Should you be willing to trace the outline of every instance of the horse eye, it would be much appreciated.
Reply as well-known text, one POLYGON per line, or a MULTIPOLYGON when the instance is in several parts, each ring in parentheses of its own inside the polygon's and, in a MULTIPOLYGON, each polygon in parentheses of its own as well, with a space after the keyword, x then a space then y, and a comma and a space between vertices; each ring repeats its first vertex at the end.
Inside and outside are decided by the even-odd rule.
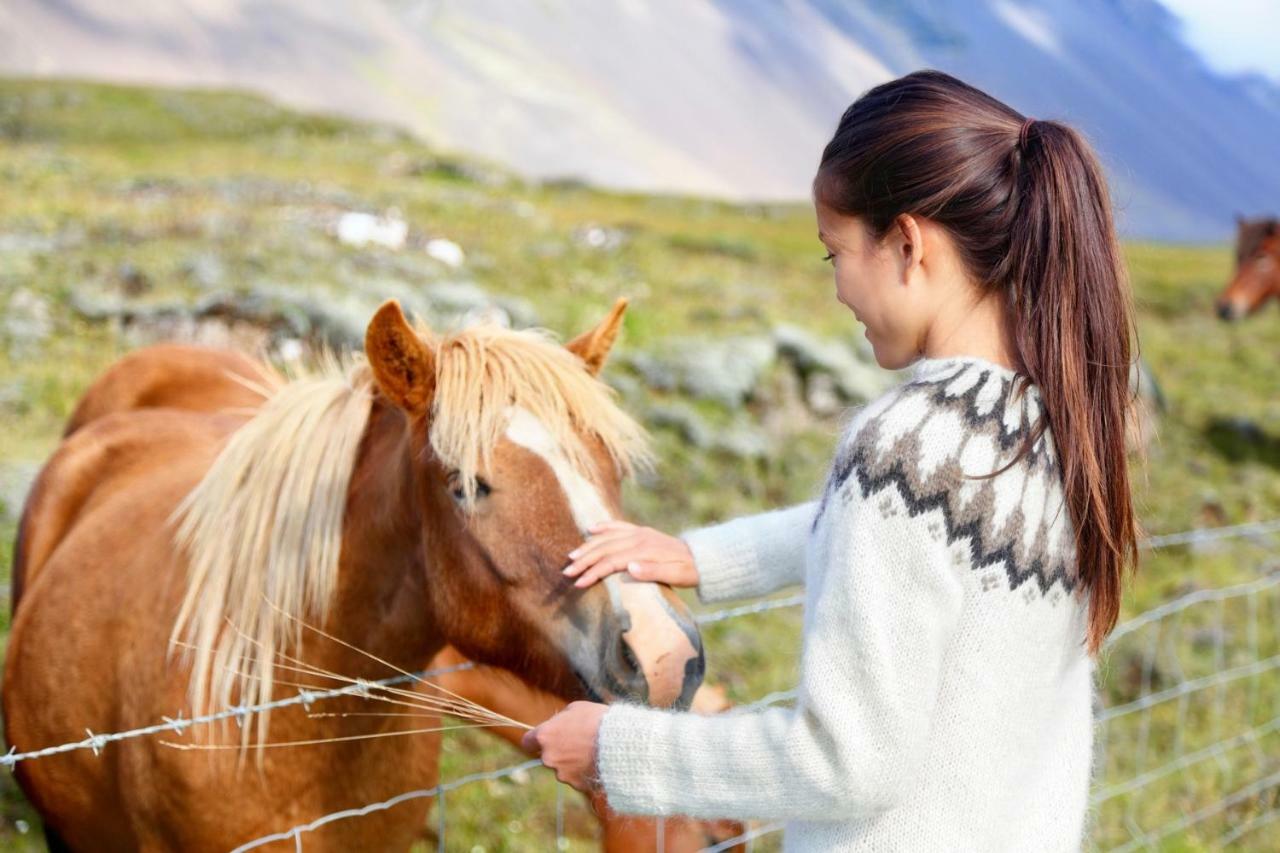
MULTIPOLYGON (((460 503, 464 501, 466 496, 464 487, 457 475, 451 473, 450 478, 450 491, 453 498, 460 503)), ((488 483, 478 476, 475 480, 475 496, 477 499, 484 498, 491 494, 492 490, 488 483)))

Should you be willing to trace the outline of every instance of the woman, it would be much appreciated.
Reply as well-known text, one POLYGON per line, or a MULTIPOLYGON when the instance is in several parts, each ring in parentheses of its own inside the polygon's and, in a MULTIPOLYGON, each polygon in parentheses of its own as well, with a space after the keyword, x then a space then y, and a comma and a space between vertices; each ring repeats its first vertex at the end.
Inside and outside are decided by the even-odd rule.
POLYGON ((572 555, 566 573, 584 587, 613 572, 695 588, 704 602, 761 594, 792 582, 807 585, 797 707, 709 717, 622 705, 574 703, 525 737, 561 779, 580 788, 599 785, 618 812, 785 820, 787 850, 1077 850, 1081 846, 1091 771, 1093 658, 1117 619, 1123 578, 1136 562, 1136 532, 1126 462, 1132 312, 1103 174, 1079 133, 1061 123, 1031 119, 947 74, 923 70, 873 88, 849 107, 825 150, 813 186, 819 234, 834 265, 837 298, 860 320, 883 368, 912 367, 911 378, 857 411, 845 429, 820 500, 670 537, 649 528, 609 521, 572 555))

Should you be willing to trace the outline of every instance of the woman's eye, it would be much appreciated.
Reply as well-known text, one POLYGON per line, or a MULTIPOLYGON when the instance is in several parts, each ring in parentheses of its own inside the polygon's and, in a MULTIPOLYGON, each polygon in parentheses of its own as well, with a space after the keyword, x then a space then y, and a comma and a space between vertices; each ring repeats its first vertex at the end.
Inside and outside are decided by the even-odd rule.
POLYGON ((831 261, 834 257, 833 253, 829 253, 822 258, 823 262, 827 261, 831 261))

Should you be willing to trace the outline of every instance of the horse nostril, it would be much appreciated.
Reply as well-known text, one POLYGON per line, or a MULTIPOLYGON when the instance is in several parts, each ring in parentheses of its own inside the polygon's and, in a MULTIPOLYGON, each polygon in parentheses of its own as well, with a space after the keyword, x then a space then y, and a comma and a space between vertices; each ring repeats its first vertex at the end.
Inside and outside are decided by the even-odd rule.
POLYGON ((618 655, 620 674, 630 678, 643 678, 643 669, 626 639, 620 637, 618 655))
POLYGON ((649 699, 649 685, 641 663, 625 638, 619 635, 618 639, 609 647, 604 660, 603 673, 608 690, 617 697, 647 703, 649 699))

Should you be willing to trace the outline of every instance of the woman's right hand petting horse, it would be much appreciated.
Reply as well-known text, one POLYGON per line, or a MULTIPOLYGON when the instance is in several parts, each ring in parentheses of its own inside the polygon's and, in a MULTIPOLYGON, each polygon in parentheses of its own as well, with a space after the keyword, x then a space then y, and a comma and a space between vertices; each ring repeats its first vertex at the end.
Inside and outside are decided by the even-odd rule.
POLYGON ((695 586, 703 603, 757 595, 800 581, 807 587, 796 706, 710 717, 621 703, 575 702, 525 737, 562 779, 603 793, 619 812, 785 821, 785 849, 792 851, 1077 851, 1082 843, 1090 782, 1094 656, 1117 620, 1122 584, 1137 556, 1125 440, 1130 401, 1132 309, 1102 170, 1085 140, 1066 124, 1029 118, 948 74, 924 70, 876 86, 848 107, 824 152, 813 186, 819 237, 833 263, 836 298, 861 321, 881 367, 913 369, 910 378, 852 414, 839 441, 824 489, 814 501, 671 536, 613 523, 569 556, 569 571, 584 587, 617 573, 695 586))

